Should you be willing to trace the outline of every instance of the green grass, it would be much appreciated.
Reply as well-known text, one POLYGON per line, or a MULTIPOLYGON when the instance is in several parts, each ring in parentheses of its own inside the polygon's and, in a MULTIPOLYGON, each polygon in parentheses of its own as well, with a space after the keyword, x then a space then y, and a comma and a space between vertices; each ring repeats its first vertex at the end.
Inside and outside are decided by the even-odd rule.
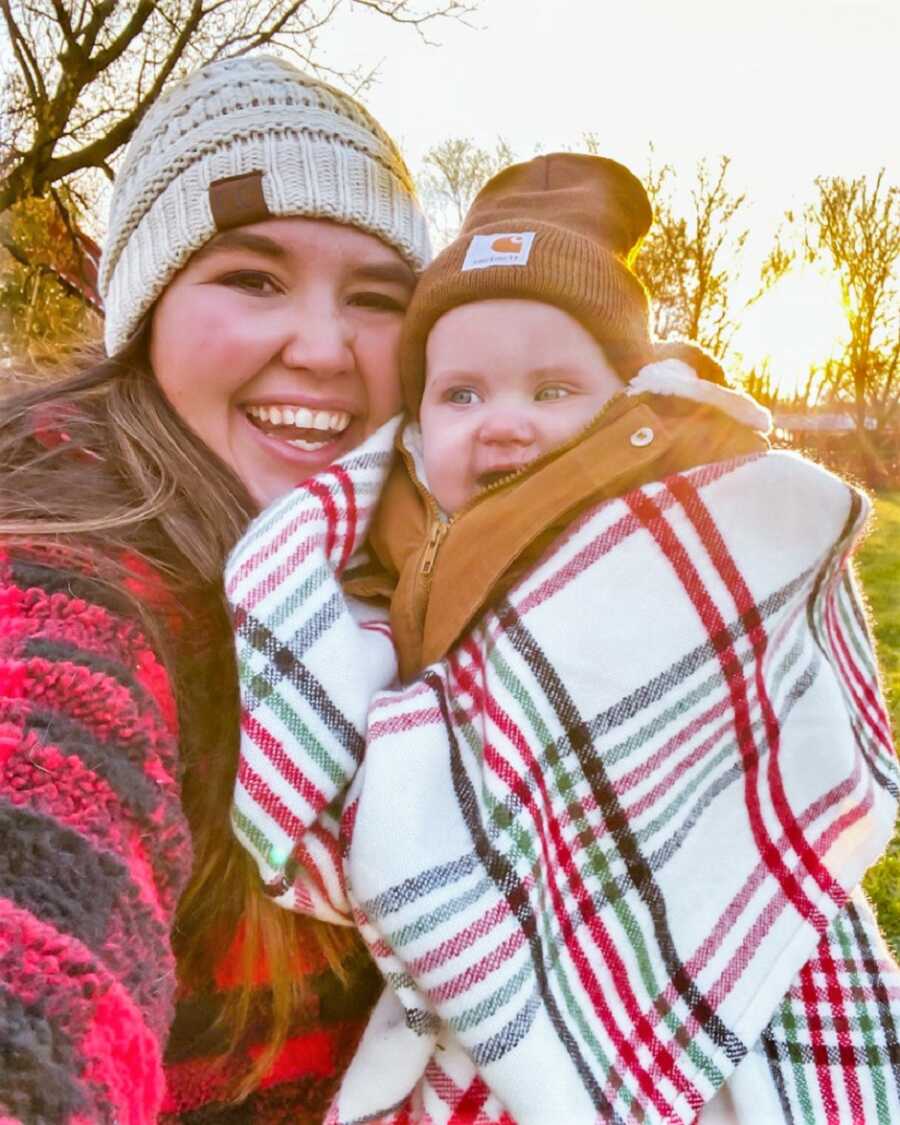
MULTIPOLYGON (((875 497, 875 527, 863 544, 857 557, 859 574, 871 609, 878 653, 895 735, 900 737, 900 492, 885 492, 875 497)), ((900 960, 900 826, 898 828, 886 854, 865 876, 864 886, 875 907, 881 928, 896 957, 900 960)))

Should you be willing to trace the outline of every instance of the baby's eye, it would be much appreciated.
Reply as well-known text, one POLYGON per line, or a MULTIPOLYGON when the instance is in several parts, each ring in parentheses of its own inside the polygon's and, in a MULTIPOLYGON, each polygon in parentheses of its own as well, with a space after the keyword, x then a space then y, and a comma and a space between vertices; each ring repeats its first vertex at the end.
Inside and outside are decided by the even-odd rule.
POLYGON ((542 387, 535 395, 536 401, 551 401, 567 397, 571 394, 568 388, 558 385, 542 387))
POLYGON ((250 293, 264 295, 282 292, 281 285, 270 275, 262 271, 242 270, 227 275, 220 280, 222 285, 250 293))
POLYGON ((366 291, 352 294, 349 299, 351 306, 378 311, 403 313, 406 309, 406 301, 387 293, 375 291, 366 291))
POLYGON ((446 394, 446 401, 456 405, 470 405, 479 400, 477 394, 473 389, 464 387, 459 387, 448 390, 446 394))

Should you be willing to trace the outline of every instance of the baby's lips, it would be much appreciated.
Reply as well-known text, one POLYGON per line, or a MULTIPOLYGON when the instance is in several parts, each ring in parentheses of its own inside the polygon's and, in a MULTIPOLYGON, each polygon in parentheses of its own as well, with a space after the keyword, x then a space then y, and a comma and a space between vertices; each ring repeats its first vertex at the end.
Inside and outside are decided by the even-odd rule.
POLYGON ((486 487, 498 480, 518 472, 525 468, 531 462, 527 461, 503 464, 492 467, 481 472, 476 479, 479 487, 486 487))

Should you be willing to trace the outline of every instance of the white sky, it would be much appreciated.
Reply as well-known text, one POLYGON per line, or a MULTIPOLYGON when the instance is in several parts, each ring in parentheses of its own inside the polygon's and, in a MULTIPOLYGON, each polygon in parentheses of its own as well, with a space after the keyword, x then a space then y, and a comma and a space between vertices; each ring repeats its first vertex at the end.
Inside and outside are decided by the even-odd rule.
POLYGON ((343 15, 321 40, 327 58, 336 62, 380 63, 377 80, 364 100, 403 147, 413 166, 429 146, 447 136, 467 135, 488 144, 501 133, 521 155, 577 142, 584 130, 597 133, 611 157, 641 168, 651 140, 662 158, 689 168, 699 156, 727 153, 734 157, 736 176, 755 196, 775 198, 802 190, 818 174, 850 175, 887 165, 900 180, 900 143, 896 121, 900 105, 900 2, 893 0, 585 0, 482 0, 468 28, 447 22, 430 25, 427 34, 441 45, 426 47, 412 32, 360 11, 343 15))
MULTIPOLYGON (((483 0, 466 27, 447 22, 430 25, 427 35, 441 45, 428 47, 413 32, 361 11, 342 15, 320 39, 325 59, 337 65, 379 65, 377 80, 363 98, 375 115, 400 143, 414 171, 428 147, 449 136, 468 136, 488 146, 501 134, 519 156, 577 145, 585 130, 597 134, 605 153, 643 173, 651 141, 659 158, 689 177, 698 158, 726 153, 733 158, 732 186, 748 192, 753 206, 746 214, 759 255, 749 255, 756 266, 785 208, 799 209, 811 196, 816 175, 871 173, 886 165, 890 180, 900 183, 900 0, 589 0, 483 0)), ((836 331, 833 295, 819 295, 813 276, 802 286, 762 301, 750 319, 768 338, 764 346, 742 341, 747 355, 769 351, 791 366, 823 356, 825 323, 830 344, 836 331), (766 325, 765 305, 772 305, 773 323, 766 325)))
MULTIPOLYGON (((799 212, 812 197, 815 176, 872 174, 885 165, 890 183, 900 183, 900 0, 591 0, 481 0, 467 27, 447 20, 430 24, 425 34, 439 45, 427 46, 413 30, 347 4, 320 35, 320 58, 336 67, 378 68, 376 80, 362 99, 401 146, 413 171, 419 171, 425 150, 448 137, 468 136, 489 147, 502 135, 520 158, 562 147, 576 148, 584 132, 595 133, 605 153, 644 174, 651 141, 659 163, 668 162, 689 182, 699 157, 732 156, 731 188, 749 193, 743 223, 752 230, 741 288, 749 293, 756 288, 758 267, 786 208, 799 212)), ((827 359, 841 326, 835 292, 808 270, 780 285, 749 311, 737 342, 747 362, 771 353, 785 383, 803 379, 810 362, 827 359)), ((423 7, 441 0, 417 0, 423 7)))

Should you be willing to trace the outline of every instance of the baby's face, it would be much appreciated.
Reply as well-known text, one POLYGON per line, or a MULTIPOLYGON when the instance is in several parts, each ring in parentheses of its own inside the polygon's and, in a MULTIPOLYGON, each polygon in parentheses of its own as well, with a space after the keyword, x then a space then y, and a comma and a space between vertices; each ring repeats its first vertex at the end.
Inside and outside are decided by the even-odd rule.
POLYGON ((455 308, 438 319, 427 340, 425 388, 420 413, 426 474, 431 491, 444 511, 454 513, 490 482, 523 466, 575 436, 623 385, 595 339, 580 323, 558 307, 531 300, 503 299, 477 302, 455 308))

